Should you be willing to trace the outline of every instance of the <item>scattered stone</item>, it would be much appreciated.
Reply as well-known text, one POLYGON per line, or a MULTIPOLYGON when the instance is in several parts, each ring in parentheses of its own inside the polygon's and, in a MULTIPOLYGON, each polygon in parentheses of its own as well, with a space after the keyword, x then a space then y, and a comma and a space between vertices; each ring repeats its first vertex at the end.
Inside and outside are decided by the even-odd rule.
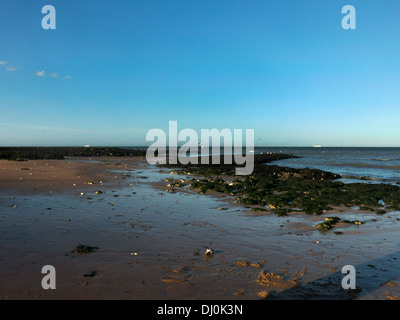
POLYGON ((232 295, 237 296, 241 296, 245 294, 247 292, 244 290, 240 290, 242 291, 236 292, 232 295))
POLYGON ((389 300, 400 300, 400 297, 396 296, 394 296, 389 292, 386 293, 386 298, 389 300))
POLYGON ((303 268, 300 272, 296 272, 297 275, 303 277, 306 275, 307 269, 308 268, 303 268))
POLYGON ((257 293, 257 294, 261 299, 265 299, 267 298, 271 295, 270 291, 264 290, 257 293))
POLYGON ((392 287, 396 287, 399 285, 395 282, 393 281, 389 281, 384 284, 386 286, 392 287))
POLYGON ((261 285, 263 285, 269 287, 277 287, 286 289, 294 287, 299 283, 295 280, 297 279, 289 280, 291 279, 286 279, 282 276, 274 273, 266 273, 265 270, 261 271, 257 279, 257 282, 261 285))
POLYGON ((256 268, 262 268, 262 264, 258 263, 250 263, 250 266, 256 268))
POLYGON ((244 261, 237 261, 234 263, 238 266, 247 267, 251 265, 246 261, 242 260, 244 261))

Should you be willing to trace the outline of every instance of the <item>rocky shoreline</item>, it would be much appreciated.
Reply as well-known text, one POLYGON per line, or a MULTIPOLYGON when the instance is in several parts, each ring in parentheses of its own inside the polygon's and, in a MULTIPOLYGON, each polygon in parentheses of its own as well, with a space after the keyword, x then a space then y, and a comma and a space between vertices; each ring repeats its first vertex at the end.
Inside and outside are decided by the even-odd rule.
POLYGON ((172 190, 182 187, 188 187, 201 193, 209 191, 235 196, 238 204, 252 206, 252 211, 265 212, 271 212, 281 216, 296 212, 319 215, 329 211, 334 207, 357 207, 358 209, 382 214, 400 210, 400 187, 387 184, 352 183, 346 184, 337 180, 342 177, 337 174, 316 169, 296 169, 267 164, 273 161, 296 156, 281 154, 271 154, 269 155, 255 155, 255 166, 252 176, 235 176, 234 165, 164 165, 163 167, 178 168, 174 173, 202 177, 198 179, 189 179, 185 181, 169 181, 169 185, 172 190))

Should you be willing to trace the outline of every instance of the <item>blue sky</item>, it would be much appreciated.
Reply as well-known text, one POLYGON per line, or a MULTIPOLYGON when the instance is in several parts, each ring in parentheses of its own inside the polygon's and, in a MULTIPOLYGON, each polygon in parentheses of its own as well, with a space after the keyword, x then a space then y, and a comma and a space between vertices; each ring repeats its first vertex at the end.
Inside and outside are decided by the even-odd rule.
POLYGON ((398 33, 400 29, 400 3, 396 1, 360 0, 332 1, 310 0, 264 0, 260 1, 214 0, 131 0, 127 1, 51 0, 41 1, 1 0, 0 6, 0 145, 14 146, 59 145, 146 145, 145 137, 148 130, 154 128, 168 129, 168 121, 177 119, 179 128, 255 129, 256 145, 281 146, 400 146, 400 43, 398 33), (344 30, 341 25, 343 5, 352 4, 357 9, 357 30, 344 30), (41 8, 48 3, 56 8, 56 30, 43 30, 41 8))

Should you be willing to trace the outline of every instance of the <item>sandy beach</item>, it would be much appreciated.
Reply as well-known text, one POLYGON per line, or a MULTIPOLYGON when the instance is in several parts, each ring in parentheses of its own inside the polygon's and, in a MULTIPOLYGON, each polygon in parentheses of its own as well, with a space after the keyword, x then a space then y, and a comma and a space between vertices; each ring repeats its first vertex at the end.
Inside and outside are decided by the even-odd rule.
POLYGON ((224 300, 287 299, 360 299, 395 300, 400 296, 400 249, 398 239, 400 214, 396 212, 380 215, 351 208, 337 208, 321 216, 298 214, 281 217, 266 213, 251 212, 249 208, 234 203, 234 198, 210 193, 200 194, 188 189, 170 193, 166 179, 170 177, 187 179, 192 177, 170 174, 170 169, 149 165, 142 157, 107 158, 96 157, 59 160, 0 161, 0 299, 193 299, 224 300), (324 217, 338 215, 344 219, 358 219, 364 221, 362 225, 339 224, 330 232, 321 232, 315 227, 324 217), (46 264, 56 267, 56 290, 44 290, 41 285, 42 276, 41 270, 46 264), (345 265, 353 265, 357 272, 357 290, 342 289, 341 282, 345 274, 340 272, 345 265), (73 250, 80 244, 97 248, 93 253, 78 253, 73 250), (213 250, 211 255, 204 254, 208 250, 213 250))

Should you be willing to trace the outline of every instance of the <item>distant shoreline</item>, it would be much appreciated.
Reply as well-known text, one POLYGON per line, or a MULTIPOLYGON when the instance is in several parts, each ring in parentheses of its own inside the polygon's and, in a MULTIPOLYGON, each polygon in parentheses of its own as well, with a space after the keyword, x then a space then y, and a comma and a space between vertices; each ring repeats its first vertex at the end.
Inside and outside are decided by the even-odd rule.
POLYGON ((17 161, 46 159, 61 160, 65 159, 65 157, 96 157, 103 156, 114 157, 137 156, 145 156, 147 151, 143 148, 139 149, 125 149, 114 147, 0 147, 0 159, 17 161))

